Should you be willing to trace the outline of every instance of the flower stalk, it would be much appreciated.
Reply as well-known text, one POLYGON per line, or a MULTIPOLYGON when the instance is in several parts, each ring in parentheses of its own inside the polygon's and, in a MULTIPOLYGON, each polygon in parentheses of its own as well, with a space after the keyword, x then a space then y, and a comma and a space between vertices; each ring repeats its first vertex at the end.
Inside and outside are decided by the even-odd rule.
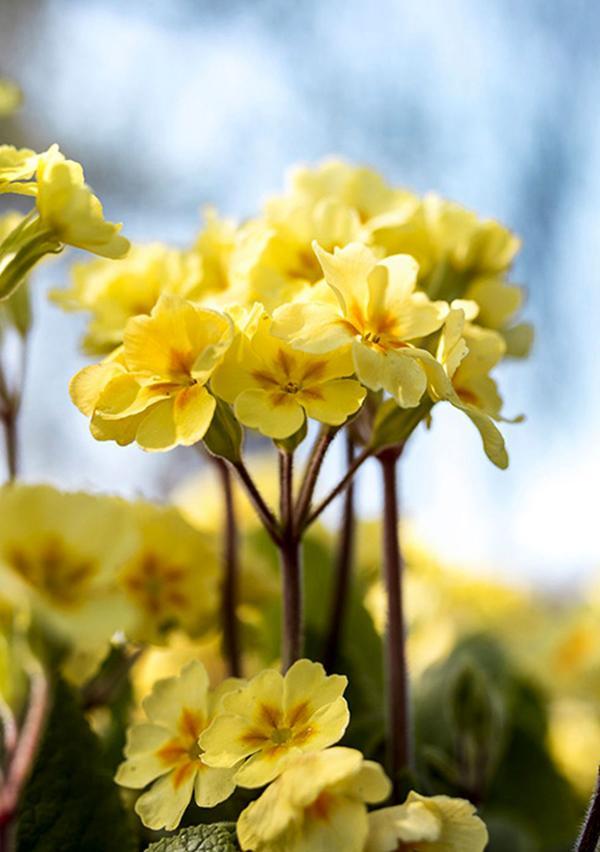
POLYGON ((596 852, 600 841, 600 768, 596 785, 580 836, 577 841, 574 852, 596 852))
POLYGON ((224 505, 224 518, 222 548, 223 568, 223 575, 221 591, 221 608, 224 649, 230 676, 241 677, 241 653, 239 627, 236 609, 239 596, 239 535, 234 500, 231 472, 226 462, 220 458, 215 458, 214 462, 220 478, 224 505))
POLYGON ((281 522, 282 533, 279 548, 282 572, 283 596, 282 668, 285 673, 292 664, 302 656, 304 638, 303 633, 302 571, 301 552, 301 537, 296 529, 293 493, 293 453, 284 449, 279 449, 280 500, 281 522))
POLYGON ((387 600, 387 619, 385 639, 387 750, 388 769, 394 788, 394 799, 398 799, 400 777, 404 770, 410 766, 411 761, 408 682, 405 642, 406 634, 402 583, 403 563, 398 532, 399 514, 397 487, 397 465, 403 446, 388 447, 377 455, 380 464, 383 482, 383 531, 382 546, 384 582, 387 600))

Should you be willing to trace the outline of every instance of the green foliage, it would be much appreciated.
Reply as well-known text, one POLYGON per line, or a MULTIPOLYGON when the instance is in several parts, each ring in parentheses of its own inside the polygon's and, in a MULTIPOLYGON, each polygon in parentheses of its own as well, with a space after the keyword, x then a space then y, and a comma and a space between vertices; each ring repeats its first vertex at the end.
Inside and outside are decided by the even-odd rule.
POLYGON ((240 848, 237 842, 235 824, 231 823, 217 823, 213 824, 196 826, 183 829, 175 836, 164 838, 152 844, 147 848, 146 852, 235 852, 240 848))
POLYGON ((464 797, 480 805, 483 819, 490 817, 491 850, 522 850, 530 852, 564 852, 575 835, 584 809, 573 790, 554 764, 547 747, 547 712, 545 696, 516 670, 493 639, 487 636, 473 636, 460 642, 448 659, 426 672, 416 690, 415 713, 419 773, 426 791, 464 797))
POLYGON ((240 424, 234 416, 230 406, 222 400, 217 399, 215 412, 208 430, 204 438, 204 443, 209 452, 218 457, 224 458, 233 463, 240 461, 242 456, 243 430, 240 424))
POLYGON ((373 422, 370 446, 375 450, 381 450, 389 446, 401 445, 405 443, 419 423, 427 418, 432 407, 432 402, 427 399, 420 403, 417 407, 409 409, 400 408, 394 399, 387 399, 377 410, 373 422))
POLYGON ((113 782, 100 744, 84 717, 72 691, 63 681, 57 681, 53 703, 44 735, 32 774, 26 786, 18 817, 17 852, 117 852, 126 852, 135 848, 135 839, 127 816, 121 803, 118 789, 113 782))

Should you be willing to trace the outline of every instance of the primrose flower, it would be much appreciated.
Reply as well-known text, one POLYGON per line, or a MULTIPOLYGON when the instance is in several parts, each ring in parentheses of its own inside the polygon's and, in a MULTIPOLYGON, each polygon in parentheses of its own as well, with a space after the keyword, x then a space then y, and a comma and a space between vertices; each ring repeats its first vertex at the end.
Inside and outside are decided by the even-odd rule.
POLYGON ((190 446, 203 439, 211 421, 217 403, 205 386, 232 341, 233 325, 227 316, 200 307, 175 295, 163 294, 149 315, 130 318, 125 327, 123 347, 101 363, 83 369, 71 380, 71 396, 76 406, 91 419, 91 431, 96 440, 114 440, 122 446, 136 441, 141 448, 150 451, 166 451, 179 445, 190 446))
POLYGON ((364 759, 361 753, 353 749, 337 747, 299 756, 267 790, 244 810, 238 820, 237 831, 242 850, 257 852, 307 852, 311 850, 343 850, 347 852, 362 852, 368 832, 368 820, 366 803, 377 803, 387 798, 391 789, 390 781, 378 764, 364 759))
POLYGON ((38 186, 33 182, 29 182, 35 173, 38 163, 38 156, 34 151, 27 149, 18 149, 9 145, 0 145, 0 193, 12 193, 28 195, 35 195, 38 186))
POLYGON ((137 536, 122 505, 114 499, 97 497, 82 493, 64 493, 47 486, 19 485, 8 485, 0 489, 0 573, 2 589, 16 600, 27 600, 45 625, 69 642, 85 646, 107 641, 117 629, 126 629, 132 613, 117 586, 117 572, 120 565, 130 557, 137 544, 137 536))
POLYGON ((373 811, 369 815, 369 833, 364 852, 397 852, 400 848, 416 852, 483 852, 488 842, 488 833, 483 821, 475 814, 475 809, 468 801, 444 796, 424 797, 412 791, 403 805, 373 811))
POLYGON ((159 243, 133 246, 127 257, 118 262, 110 259, 97 258, 87 262, 75 264, 72 268, 72 280, 70 288, 51 290, 51 299, 65 310, 90 312, 90 320, 83 343, 84 350, 90 354, 107 354, 121 344, 126 323, 132 316, 149 314, 163 292, 175 294, 187 298, 197 298, 202 290, 202 260, 196 253, 179 251, 159 243))
POLYGON ((132 522, 139 535, 139 544, 135 552, 119 569, 119 584, 136 616, 127 632, 128 639, 156 643, 164 642, 169 632, 179 627, 190 637, 198 637, 213 622, 218 609, 220 573, 220 565, 210 537, 188 525, 174 508, 157 506, 149 503, 138 502, 129 507, 132 522))
POLYGON ((202 275, 201 279, 202 285, 201 291, 203 296, 222 293, 231 287, 231 276, 230 269, 237 243, 237 230, 235 224, 230 219, 220 219, 213 208, 207 207, 204 211, 204 225, 195 242, 193 251, 200 262, 202 275))
POLYGON ((122 226, 104 220, 102 204, 86 184, 81 165, 65 158, 54 144, 48 151, 38 157, 36 174, 37 184, 37 205, 42 227, 50 232, 54 238, 60 242, 109 258, 120 258, 128 253, 129 241, 119 234, 122 226))
POLYGON ((418 268, 415 260, 407 255, 398 255, 379 261, 370 249, 359 243, 353 243, 331 255, 315 243, 314 249, 323 268, 326 281, 336 300, 322 301, 299 301, 283 306, 274 313, 273 334, 284 339, 294 348, 310 353, 323 354, 350 344, 355 372, 359 380, 370 390, 387 390, 403 408, 418 405, 427 385, 427 378, 420 359, 429 355, 410 343, 436 331, 443 323, 449 307, 443 302, 431 302, 425 294, 415 291, 418 268))
POLYGON ((235 342, 215 372, 211 384, 214 393, 233 404, 237 419, 245 425, 255 428, 268 437, 279 439, 288 437, 299 430, 307 417, 332 425, 340 425, 360 408, 366 393, 358 381, 347 377, 353 373, 352 358, 348 347, 330 354, 318 356, 297 351, 270 333, 271 319, 258 305, 254 312, 256 317, 247 330, 239 333, 235 342))
POLYGON ((200 739, 205 761, 209 766, 232 767, 244 760, 236 773, 236 784, 246 787, 261 787, 275 778, 302 752, 315 752, 326 748, 339 740, 346 729, 349 719, 347 703, 342 696, 347 684, 347 677, 335 675, 327 676, 321 664, 304 659, 295 662, 284 676, 272 669, 265 670, 257 675, 243 688, 224 697, 219 713, 200 739))
POLYGON ((461 308, 453 308, 448 317, 438 344, 437 362, 432 359, 422 361, 430 379, 429 392, 434 401, 446 400, 468 416, 480 432, 486 454, 494 464, 503 469, 509 465, 503 437, 493 421, 505 419, 501 416, 502 401, 495 382, 488 373, 504 356, 506 347, 502 337, 496 332, 465 322, 465 311, 461 308))
POLYGON ((200 807, 210 808, 227 799, 235 789, 234 769, 214 768, 206 765, 198 741, 200 735, 210 721, 223 697, 241 683, 234 679, 226 680, 214 691, 210 691, 207 672, 200 662, 193 660, 184 667, 179 675, 156 682, 151 693, 141 703, 149 721, 135 724, 129 729, 125 749, 125 760, 118 769, 115 779, 122 786, 138 790, 151 785, 136 801, 135 809, 145 826, 155 829, 165 828, 169 830, 177 827, 192 796, 200 807))
POLYGON ((336 158, 330 158, 323 161, 315 167, 296 167, 290 170, 287 177, 288 196, 314 203, 326 198, 334 199, 354 211, 362 224, 392 209, 405 217, 416 209, 419 200, 407 190, 392 188, 377 171, 363 166, 357 166, 336 158))

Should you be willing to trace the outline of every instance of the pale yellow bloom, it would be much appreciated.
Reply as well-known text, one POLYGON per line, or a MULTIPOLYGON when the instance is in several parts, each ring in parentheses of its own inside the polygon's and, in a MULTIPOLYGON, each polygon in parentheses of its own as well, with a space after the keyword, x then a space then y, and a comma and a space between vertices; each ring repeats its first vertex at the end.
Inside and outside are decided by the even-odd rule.
POLYGON ((81 164, 65 159, 55 144, 49 150, 37 158, 37 206, 42 227, 60 242, 109 258, 120 258, 128 253, 129 241, 119 234, 122 226, 105 220, 101 203, 86 184, 81 164))
POLYGON ((369 835, 364 852, 396 852, 401 849, 410 852, 483 852, 488 842, 488 832, 483 822, 475 813, 475 809, 468 801, 444 796, 424 797, 412 791, 403 805, 373 811, 369 815, 369 835))
POLYGON ((466 322, 464 308, 453 308, 448 317, 438 344, 437 361, 424 358, 423 363, 429 377, 429 391, 434 401, 446 400, 468 416, 480 432, 485 452, 493 463, 502 468, 508 467, 508 458, 503 438, 494 421, 503 419, 501 415, 502 401, 495 382, 489 374, 504 356, 506 349, 504 341, 498 333, 466 322))
POLYGON ((51 291, 51 299, 65 310, 89 312, 90 318, 83 344, 84 351, 91 354, 106 354, 122 343, 125 324, 132 316, 149 314, 163 292, 176 294, 186 298, 197 298, 203 291, 203 271, 201 258, 194 252, 183 252, 160 243, 152 243, 144 245, 134 245, 126 258, 119 261, 101 258, 73 265, 71 272, 72 278, 70 287, 51 291))
POLYGON ((143 708, 149 721, 133 725, 128 732, 124 761, 118 769, 115 780, 122 786, 137 789, 152 785, 136 801, 135 809, 145 825, 154 829, 166 828, 170 830, 177 827, 192 796, 200 807, 213 807, 228 798, 235 788, 234 769, 212 768, 204 763, 199 737, 214 715, 223 696, 239 686, 239 681, 233 680, 224 681, 215 691, 210 691, 208 676, 203 665, 197 661, 192 661, 184 667, 179 676, 158 681, 149 696, 144 699, 143 708))
POLYGON ((4 78, 0 78, 0 118, 9 116, 15 112, 20 106, 22 102, 22 92, 18 85, 11 80, 4 78))
POLYGON ((274 669, 267 669, 255 676, 244 688, 225 697, 220 712, 201 738, 201 745, 205 752, 204 760, 211 766, 231 767, 244 760, 236 775, 236 782, 243 787, 259 787, 273 780, 300 754, 322 750, 336 742, 342 737, 349 720, 348 705, 342 696, 347 684, 346 677, 335 675, 327 676, 321 665, 305 659, 295 662, 284 676, 274 669))
POLYGON ((237 230, 235 224, 230 219, 220 219, 213 208, 209 207, 204 210, 204 225, 195 242, 193 250, 201 265, 202 295, 206 297, 226 291, 231 287, 231 270, 234 254, 237 244, 237 230))
POLYGON ((148 451, 167 451, 179 445, 190 446, 202 440, 211 422, 216 402, 205 386, 232 341, 233 329, 231 321, 224 315, 205 309, 174 295, 163 294, 149 315, 130 318, 125 329, 123 347, 103 362, 83 369, 70 382, 71 397, 79 409, 91 419, 91 432, 97 440, 114 440, 123 445, 136 441, 139 446, 148 451))
POLYGON ((27 149, 19 149, 9 145, 0 145, 0 193, 13 193, 29 195, 34 195, 37 190, 35 182, 29 182, 35 173, 38 163, 38 156, 34 151, 27 149))
POLYGON ((362 852, 368 832, 368 821, 366 805, 383 801, 390 794, 391 784, 379 764, 364 759, 361 753, 353 749, 335 747, 316 753, 300 755, 268 789, 240 815, 237 828, 241 849, 256 852, 329 852, 335 850, 346 852, 362 852))
POLYGON ((114 631, 128 628, 132 613, 117 585, 117 570, 133 553, 137 544, 137 535, 123 504, 111 498, 97 497, 82 493, 64 493, 47 486, 10 485, 0 489, 0 568, 3 590, 18 600, 25 598, 46 626, 68 642, 90 647, 109 640, 114 631))
POLYGON ((255 428, 268 437, 279 439, 288 437, 298 431, 308 417, 330 425, 340 425, 360 408, 366 392, 356 380, 348 378, 354 370, 349 347, 326 355, 316 356, 296 350, 271 334, 271 318, 261 311, 259 306, 258 318, 249 333, 241 332, 213 376, 211 386, 216 394, 232 404, 237 418, 243 424, 255 428))
POLYGON ((331 255, 315 243, 315 251, 323 268, 325 279, 335 296, 335 301, 298 301, 282 307, 274 313, 273 333, 289 342, 295 348, 306 352, 324 354, 351 343, 354 367, 358 378, 368 388, 375 391, 383 389, 390 393, 402 407, 413 407, 419 404, 427 385, 427 378, 421 360, 429 354, 411 344, 441 328, 448 309, 444 302, 431 302, 424 293, 415 291, 418 268, 415 260, 407 255, 398 255, 379 261, 370 249, 359 243, 353 243, 331 255))
POLYGON ((289 196, 315 203, 325 198, 333 199, 356 212, 362 224, 375 217, 394 209, 397 215, 405 217, 415 210, 418 204, 417 198, 406 190, 392 188, 377 171, 364 166, 358 166, 336 158, 329 158, 314 167, 295 167, 288 172, 287 185, 289 196))
POLYGON ((211 537, 189 526, 176 509, 141 502, 129 506, 131 521, 139 535, 139 545, 132 557, 123 563, 119 571, 119 583, 136 616, 127 634, 133 641, 163 642, 171 630, 182 629, 191 637, 196 637, 215 625, 219 602, 220 564, 211 537))

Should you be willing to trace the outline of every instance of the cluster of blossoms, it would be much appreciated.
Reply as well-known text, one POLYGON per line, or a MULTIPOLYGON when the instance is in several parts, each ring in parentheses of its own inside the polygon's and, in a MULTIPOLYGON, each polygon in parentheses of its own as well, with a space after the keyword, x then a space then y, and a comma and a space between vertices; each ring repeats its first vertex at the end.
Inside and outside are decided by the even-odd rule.
MULTIPOLYGON (((75 266, 71 288, 54 293, 54 299, 66 309, 88 311, 91 317, 84 343, 86 351, 107 356, 100 364, 86 368, 72 380, 72 400, 88 418, 95 438, 161 451, 201 441, 209 428, 218 399, 230 405, 239 423, 278 441, 301 432, 308 417, 333 428, 390 398, 402 409, 419 411, 411 423, 429 419, 432 405, 445 400, 468 415, 480 431, 487 454, 501 468, 509 462, 497 424, 502 418, 502 401, 490 373, 505 356, 525 356, 532 338, 529 325, 514 323, 524 292, 507 278, 520 242, 502 226, 434 196, 419 197, 388 186, 376 172, 331 160, 314 169, 298 169, 291 174, 287 193, 266 203, 263 215, 238 226, 208 210, 205 226, 194 245, 184 251, 153 244, 136 246, 124 261, 99 260, 75 266)), ((58 239, 115 258, 125 252, 125 242, 107 222, 92 239, 86 230, 98 227, 97 208, 83 184, 79 187, 90 226, 77 235, 52 217, 46 185, 57 171, 64 183, 82 181, 82 175, 53 149, 45 155, 13 151, 10 168, 5 166, 5 190, 37 193, 40 220, 58 239), (36 169, 37 180, 24 182, 36 169)))
POLYGON ((488 840, 486 828, 467 801, 440 796, 428 798, 411 792, 404 804, 367 812, 367 805, 383 803, 392 791, 390 782, 380 765, 364 758, 357 749, 335 746, 344 733, 350 717, 344 696, 346 677, 326 675, 322 665, 303 659, 295 663, 284 676, 269 668, 248 681, 229 679, 212 691, 203 665, 194 661, 186 665, 179 676, 159 681, 142 705, 148 720, 131 727, 125 751, 126 758, 117 771, 117 782, 128 788, 147 790, 138 797, 135 807, 143 822, 153 828, 176 828, 192 796, 199 807, 210 808, 230 797, 236 787, 267 789, 241 813, 236 827, 241 848, 255 852, 312 852, 319 849, 343 849, 347 852, 393 852, 398 849, 482 852, 488 840))

